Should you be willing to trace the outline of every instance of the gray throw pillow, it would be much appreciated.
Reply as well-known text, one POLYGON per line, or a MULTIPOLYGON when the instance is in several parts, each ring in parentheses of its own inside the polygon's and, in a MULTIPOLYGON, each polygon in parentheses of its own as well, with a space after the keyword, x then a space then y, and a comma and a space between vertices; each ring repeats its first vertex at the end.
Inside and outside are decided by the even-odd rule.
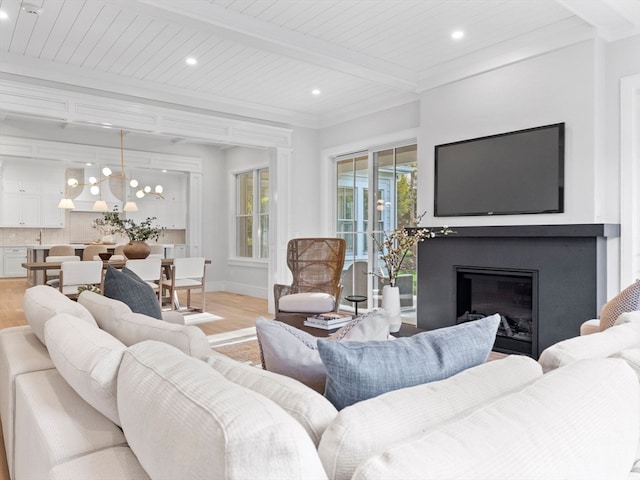
POLYGON ((444 379, 469 368, 485 362, 492 348, 501 316, 496 314, 482 319, 389 341, 349 342, 338 342, 322 339, 317 340, 318 350, 327 372, 325 395, 338 410, 355 403, 394 390, 444 379))
POLYGON ((133 312, 143 314, 158 319, 162 319, 162 313, 157 296, 149 285, 131 270, 125 267, 120 271, 109 265, 106 272, 104 280, 104 296, 118 300, 126 304, 133 312))

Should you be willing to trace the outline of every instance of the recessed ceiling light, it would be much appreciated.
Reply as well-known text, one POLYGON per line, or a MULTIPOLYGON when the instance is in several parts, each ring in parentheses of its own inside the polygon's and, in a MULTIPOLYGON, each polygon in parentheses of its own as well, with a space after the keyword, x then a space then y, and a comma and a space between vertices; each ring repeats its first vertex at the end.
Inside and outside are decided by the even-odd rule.
POLYGON ((8 14, 4 11, 0 10, 0 20, 5 20, 9 18, 8 14))
POLYGON ((321 91, 318 89, 314 89, 310 92, 314 95, 316 95, 316 96, 321 94, 321 91))
POLYGON ((457 31, 453 31, 451 35, 452 39, 457 40, 461 39, 465 36, 464 31, 460 30, 455 30, 457 31))
POLYGON ((196 65, 198 60, 193 57, 189 57, 185 60, 188 65, 196 65))

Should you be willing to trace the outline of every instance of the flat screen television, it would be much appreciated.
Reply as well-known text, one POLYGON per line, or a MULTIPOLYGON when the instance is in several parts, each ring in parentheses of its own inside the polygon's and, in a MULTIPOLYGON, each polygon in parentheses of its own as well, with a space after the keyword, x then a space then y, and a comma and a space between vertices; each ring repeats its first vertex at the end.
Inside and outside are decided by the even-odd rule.
POLYGON ((434 213, 435 217, 456 216, 562 213, 564 209, 564 123, 549 125, 435 146, 435 170, 434 213))

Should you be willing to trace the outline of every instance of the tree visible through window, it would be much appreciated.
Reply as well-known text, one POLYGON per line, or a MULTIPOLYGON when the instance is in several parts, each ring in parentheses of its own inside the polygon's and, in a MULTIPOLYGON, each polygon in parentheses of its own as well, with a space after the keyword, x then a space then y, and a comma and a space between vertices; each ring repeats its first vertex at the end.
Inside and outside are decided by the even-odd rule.
POLYGON ((236 229, 235 252, 236 257, 257 258, 268 258, 269 201, 269 170, 265 168, 236 174, 236 229))
MULTIPOLYGON (((347 155, 336 160, 336 180, 337 184, 336 213, 336 234, 347 241, 347 249, 342 280, 345 295, 356 294, 369 296, 369 308, 378 306, 380 286, 377 277, 373 278, 368 273, 381 267, 377 257, 370 258, 371 244, 371 234, 383 237, 383 232, 389 232, 397 227, 413 225, 417 214, 417 146, 412 144, 383 150, 347 155)), ((404 295, 402 306, 405 312, 414 308, 414 302, 416 275, 416 256, 413 250, 403 264, 401 283, 404 295)), ((351 304, 343 301, 344 306, 351 304)))

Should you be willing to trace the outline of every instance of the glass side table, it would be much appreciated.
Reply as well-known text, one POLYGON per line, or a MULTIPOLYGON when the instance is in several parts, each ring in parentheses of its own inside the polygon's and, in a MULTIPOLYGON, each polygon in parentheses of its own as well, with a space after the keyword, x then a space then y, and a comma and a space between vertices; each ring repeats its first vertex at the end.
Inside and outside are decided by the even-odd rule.
POLYGON ((367 297, 362 295, 350 295, 345 297, 345 300, 349 301, 355 305, 355 316, 359 315, 358 314, 358 305, 359 303, 367 300, 367 297))

